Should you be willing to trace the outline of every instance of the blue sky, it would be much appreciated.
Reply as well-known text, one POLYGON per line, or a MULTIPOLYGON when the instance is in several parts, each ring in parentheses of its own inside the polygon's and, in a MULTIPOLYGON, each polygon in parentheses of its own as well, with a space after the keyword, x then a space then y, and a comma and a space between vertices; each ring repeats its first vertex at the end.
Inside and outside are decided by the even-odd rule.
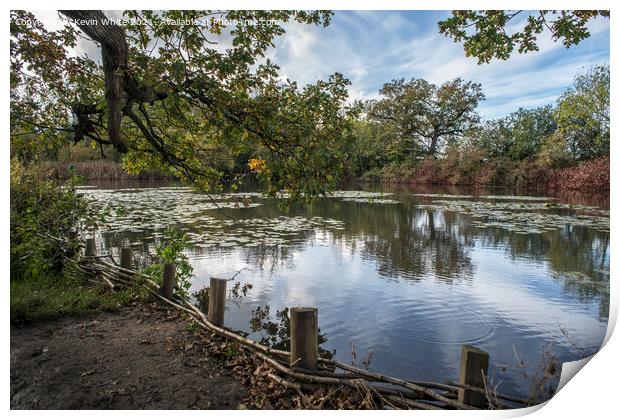
MULTIPOLYGON (((540 51, 526 54, 515 54, 507 61, 495 60, 489 64, 478 65, 476 58, 466 58, 461 43, 456 43, 438 32, 437 22, 450 15, 449 11, 336 11, 329 27, 293 23, 285 25, 288 32, 275 40, 276 48, 270 49, 266 56, 281 66, 281 75, 304 84, 324 79, 334 72, 341 72, 351 81, 350 94, 351 99, 370 99, 378 97, 378 91, 384 83, 396 78, 423 78, 436 84, 459 77, 481 83, 486 99, 479 106, 481 117, 490 119, 504 116, 521 107, 530 108, 555 102, 559 94, 571 84, 575 76, 599 64, 609 63, 610 36, 608 18, 597 18, 588 24, 592 36, 567 50, 560 42, 553 42, 548 30, 539 36, 540 51)), ((62 25, 57 12, 49 10, 34 13, 51 29, 58 29, 62 25)), ((75 54, 87 53, 94 58, 100 56, 98 49, 92 42, 79 40, 75 54)), ((522 27, 527 14, 523 13, 510 21, 509 33, 522 27)), ((121 17, 120 11, 106 11, 107 17, 116 18, 121 17)), ((231 42, 225 36, 221 41, 220 48, 225 49, 231 42)))
MULTIPOLYGON (((278 40, 269 57, 281 66, 283 76, 306 84, 338 71, 351 80, 351 97, 357 99, 377 98, 379 88, 386 82, 396 78, 422 78, 438 84, 459 76, 481 83, 486 96, 479 109, 483 118, 494 118, 506 115, 520 107, 534 107, 554 102, 560 93, 571 84, 574 76, 598 64, 609 63, 609 19, 597 18, 588 24, 592 36, 567 50, 560 42, 553 42, 548 32, 541 34, 539 41, 540 51, 526 54, 516 54, 507 61, 494 61, 489 64, 478 65, 476 59, 465 57, 462 45, 438 33, 437 22, 450 14, 446 11, 336 11, 331 23, 327 28, 296 24, 288 25, 286 34, 278 40)), ((526 17, 525 13, 510 22, 517 28, 526 17)))

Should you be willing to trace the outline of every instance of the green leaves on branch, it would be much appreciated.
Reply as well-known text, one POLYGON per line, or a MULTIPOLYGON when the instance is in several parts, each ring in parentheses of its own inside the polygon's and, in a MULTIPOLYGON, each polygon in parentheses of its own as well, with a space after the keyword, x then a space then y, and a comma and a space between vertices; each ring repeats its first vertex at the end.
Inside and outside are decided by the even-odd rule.
POLYGON ((610 150, 610 75, 609 66, 599 66, 586 73, 576 77, 573 86, 565 91, 559 98, 555 116, 560 132, 566 143, 567 148, 574 157, 581 160, 588 159, 603 155, 608 155, 610 150))
POLYGON ((143 270, 145 274, 152 277, 162 285, 163 280, 164 266, 169 263, 176 263, 176 282, 174 292, 184 299, 189 297, 189 289, 191 286, 191 280, 194 276, 192 267, 187 256, 184 252, 188 247, 188 239, 186 234, 174 227, 170 227, 165 232, 164 236, 166 239, 156 246, 152 262, 143 270))
POLYGON ((59 30, 51 31, 46 29, 41 22, 36 19, 33 13, 17 10, 10 13, 10 51, 11 143, 16 149, 21 151, 21 156, 38 157, 36 151, 60 147, 64 143, 71 141, 79 123, 72 118, 72 111, 75 104, 86 103, 104 107, 103 92, 104 80, 99 65, 86 56, 73 57, 68 51, 76 46, 79 30, 67 23, 59 30))
POLYGON ((519 18, 529 12, 520 10, 461 10, 452 12, 452 16, 439 22, 439 32, 457 42, 463 42, 465 52, 467 56, 476 57, 479 64, 490 62, 494 58, 506 60, 516 51, 523 53, 539 50, 538 37, 543 31, 548 30, 554 41, 561 41, 566 48, 577 44, 584 39, 590 36, 587 25, 590 20, 597 17, 609 17, 609 11, 603 10, 565 10, 557 11, 543 10, 529 14, 523 22, 515 23, 519 18))
MULTIPOLYGON (((285 25, 306 24, 327 26, 332 12, 320 11, 208 11, 125 11, 122 24, 108 29, 116 35, 124 34, 128 47, 113 51, 113 45, 106 46, 107 54, 117 58, 128 53, 127 68, 116 69, 113 75, 106 74, 105 80, 124 75, 120 140, 113 140, 114 147, 125 154, 123 164, 128 171, 165 170, 205 191, 220 190, 226 172, 237 166, 240 158, 265 160, 265 170, 258 174, 272 194, 281 189, 291 190, 292 196, 314 196, 334 188, 346 158, 342 145, 354 111, 347 103, 348 80, 338 73, 304 87, 280 77, 278 66, 266 57, 276 38, 284 33, 285 25)), ((69 22, 62 31, 47 31, 42 27, 20 26, 21 14, 12 14, 11 52, 12 66, 12 136, 19 136, 18 131, 35 132, 43 141, 66 131, 63 142, 74 132, 76 141, 86 140, 108 145, 108 118, 102 117, 111 110, 106 102, 103 81, 104 68, 85 57, 69 58, 68 48, 77 31, 69 22), (23 69, 27 69, 34 77, 22 77, 23 69)), ((88 33, 96 33, 96 28, 81 28, 88 33)))

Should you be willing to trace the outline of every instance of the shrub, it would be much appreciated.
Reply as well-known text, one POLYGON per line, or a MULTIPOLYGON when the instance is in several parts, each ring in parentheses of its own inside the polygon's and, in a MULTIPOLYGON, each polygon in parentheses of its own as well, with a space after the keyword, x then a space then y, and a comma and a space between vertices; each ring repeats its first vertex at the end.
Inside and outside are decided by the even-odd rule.
POLYGON ((472 147, 460 148, 449 148, 445 156, 439 163, 439 175, 438 179, 447 179, 447 183, 451 185, 471 185, 476 183, 476 176, 480 171, 483 164, 484 152, 478 149, 472 147))
POLYGON ((11 262, 10 266, 11 280, 32 279, 52 273, 60 273, 62 266, 62 256, 72 256, 78 249, 77 237, 80 225, 88 216, 88 206, 86 201, 77 195, 75 189, 79 178, 74 177, 68 182, 63 184, 57 181, 48 179, 50 174, 41 166, 25 166, 15 159, 11 163, 10 192, 10 222, 11 262))
POLYGON ((475 175, 473 184, 477 186, 501 186, 506 185, 506 179, 509 173, 515 166, 515 162, 506 157, 501 158, 496 158, 490 159, 484 162, 480 169, 475 175))
POLYGON ((11 322, 19 324, 66 315, 116 308, 130 296, 127 292, 111 293, 104 289, 88 286, 81 271, 74 269, 73 258, 79 250, 78 233, 97 222, 99 216, 93 216, 88 209, 88 203, 76 193, 76 185, 80 178, 73 177, 67 184, 49 179, 49 171, 39 165, 24 166, 15 158, 11 163, 10 194, 10 306, 11 322))
POLYGON ((547 138, 542 145, 541 151, 538 156, 538 161, 539 165, 546 165, 551 167, 557 169, 573 165, 575 161, 574 157, 568 152, 568 148, 564 137, 561 132, 558 131, 547 138))
POLYGON ((607 156, 584 162, 575 166, 556 171, 549 183, 549 189, 554 190, 577 191, 597 193, 604 193, 609 192, 610 186, 610 158, 607 156))
POLYGON ((188 298, 190 293, 188 293, 193 275, 193 268, 184 252, 188 246, 188 240, 187 235, 174 227, 171 227, 166 230, 165 236, 168 240, 159 244, 155 250, 155 255, 152 262, 144 270, 145 274, 154 278, 159 284, 163 283, 164 264, 171 263, 176 264, 176 283, 174 291, 182 298, 188 298))
POLYGON ((609 191, 610 176, 609 171, 609 157, 603 157, 562 169, 557 168, 575 161, 558 149, 550 146, 535 160, 514 161, 506 157, 486 159, 483 152, 475 148, 449 150, 443 158, 439 159, 428 157, 416 164, 392 164, 384 167, 380 174, 381 182, 392 183, 447 185, 499 186, 513 187, 519 190, 537 190, 545 193, 562 190, 604 193, 609 191))
POLYGON ((505 185, 513 187, 519 190, 546 190, 547 184, 553 173, 552 169, 546 165, 541 165, 534 161, 525 160, 516 163, 511 169, 506 172, 505 185))
POLYGON ((405 164, 391 163, 386 166, 382 169, 380 174, 383 182, 390 183, 407 183, 411 182, 415 174, 415 166, 411 164, 405 164))
POLYGON ((445 184, 449 183, 449 175, 444 174, 444 170, 440 164, 441 161, 432 157, 428 156, 423 159, 414 171, 411 181, 412 183, 423 184, 445 184))

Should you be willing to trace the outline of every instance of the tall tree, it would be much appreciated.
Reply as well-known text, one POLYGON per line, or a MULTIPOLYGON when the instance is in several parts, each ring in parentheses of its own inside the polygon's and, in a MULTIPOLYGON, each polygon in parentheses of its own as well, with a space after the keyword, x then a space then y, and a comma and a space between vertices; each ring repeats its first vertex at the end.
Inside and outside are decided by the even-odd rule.
POLYGON ((577 44, 590 35, 586 25, 590 20, 599 16, 609 18, 609 10, 563 10, 559 11, 543 10, 533 13, 520 10, 460 10, 452 12, 452 16, 438 23, 440 33, 452 38, 456 42, 464 41, 464 48, 466 55, 478 58, 478 64, 487 63, 494 58, 505 60, 511 56, 515 49, 520 53, 525 53, 539 50, 537 40, 539 35, 546 29, 550 32, 554 41, 560 40, 566 48, 577 44), (519 29, 511 31, 508 24, 516 17, 525 13, 529 13, 524 24, 519 29))
POLYGON ((281 81, 277 66, 264 56, 276 38, 283 34, 285 23, 290 22, 327 26, 330 20, 331 12, 274 11, 125 11, 122 22, 108 19, 102 11, 61 11, 67 19, 61 30, 49 31, 28 12, 12 11, 11 19, 11 136, 18 136, 24 132, 35 132, 48 141, 72 135, 75 142, 86 140, 113 147, 124 155, 124 167, 134 171, 149 168, 165 169, 205 190, 219 186, 221 175, 216 164, 219 155, 213 151, 225 147, 231 150, 259 150, 249 165, 264 179, 272 192, 282 189, 314 195, 334 187, 336 178, 342 170, 344 157, 340 139, 349 127, 348 80, 338 73, 303 88, 293 81, 281 81), (84 35, 101 47, 102 63, 72 53, 77 38, 84 35))
POLYGON ((382 99, 368 102, 368 114, 370 118, 390 125, 397 132, 401 142, 405 145, 404 150, 410 153, 421 153, 434 156, 438 153, 441 143, 445 139, 452 137, 459 137, 476 126, 479 121, 479 116, 476 110, 478 103, 484 99, 480 84, 470 81, 466 82, 459 78, 446 82, 439 87, 424 80, 412 78, 412 80, 398 79, 384 85, 380 91, 382 99))
POLYGON ((559 130, 567 144, 567 148, 575 159, 590 159, 598 156, 610 154, 610 69, 608 65, 603 65, 595 68, 586 73, 576 77, 573 86, 563 92, 559 99, 555 115, 559 130))

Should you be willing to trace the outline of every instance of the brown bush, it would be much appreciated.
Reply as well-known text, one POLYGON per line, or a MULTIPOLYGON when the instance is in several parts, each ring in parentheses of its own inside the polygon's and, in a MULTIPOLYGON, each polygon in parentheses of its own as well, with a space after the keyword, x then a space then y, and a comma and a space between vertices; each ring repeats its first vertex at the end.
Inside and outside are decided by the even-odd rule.
POLYGON ((416 168, 412 180, 411 178, 412 183, 423 184, 450 184, 450 174, 442 164, 441 160, 430 157, 426 157, 416 168))
POLYGON ((581 163, 575 166, 555 171, 548 184, 549 189, 553 191, 576 191, 598 193, 610 192, 610 158, 606 156, 581 163))
POLYGON ((546 189, 547 185, 553 174, 553 170, 550 166, 533 161, 519 161, 521 162, 514 163, 512 169, 507 171, 504 185, 514 187, 520 190, 527 190, 546 189))
POLYGON ((387 183, 477 186, 507 186, 522 190, 537 190, 543 192, 575 191, 600 193, 609 192, 609 157, 603 157, 562 169, 555 169, 552 164, 540 159, 515 162, 507 158, 485 159, 479 150, 449 151, 444 158, 427 157, 417 164, 387 165, 381 172, 381 180, 387 183))

